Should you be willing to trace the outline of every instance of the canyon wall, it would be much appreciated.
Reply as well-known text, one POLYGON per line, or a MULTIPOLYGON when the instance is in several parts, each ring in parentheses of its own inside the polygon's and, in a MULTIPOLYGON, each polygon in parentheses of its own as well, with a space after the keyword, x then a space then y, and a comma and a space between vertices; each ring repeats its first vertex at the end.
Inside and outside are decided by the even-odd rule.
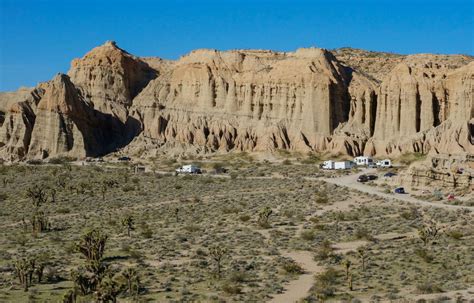
POLYGON ((300 49, 294 52, 277 52, 261 50, 237 50, 233 51, 197 50, 173 62, 155 58, 138 58, 121 49, 112 41, 92 50, 82 58, 73 60, 68 75, 58 75, 51 81, 40 84, 35 89, 23 89, 13 93, 0 93, 0 158, 18 160, 66 155, 76 157, 103 155, 125 147, 127 153, 143 156, 154 156, 161 153, 251 151, 271 151, 278 149, 307 152, 328 152, 334 154, 395 156, 407 152, 440 153, 473 153, 473 95, 474 65, 472 56, 421 55, 405 56, 346 49, 331 51, 316 48, 300 49))

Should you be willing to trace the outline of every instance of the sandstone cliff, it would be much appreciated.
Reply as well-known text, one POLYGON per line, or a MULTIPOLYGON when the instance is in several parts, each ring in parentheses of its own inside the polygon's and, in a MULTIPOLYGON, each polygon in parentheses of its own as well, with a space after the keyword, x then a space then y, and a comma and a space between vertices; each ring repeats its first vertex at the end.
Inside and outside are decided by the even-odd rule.
POLYGON ((330 51, 314 48, 298 50, 294 52, 278 52, 259 50, 237 50, 233 51, 197 50, 173 62, 156 58, 138 58, 121 49, 113 42, 107 42, 72 62, 70 71, 32 89, 22 89, 16 93, 0 93, 0 157, 11 159, 41 158, 62 155, 79 157, 105 154, 126 146, 128 152, 149 155, 171 150, 179 152, 264 151, 283 149, 302 151, 330 152, 335 154, 395 156, 407 152, 440 153, 473 153, 473 91, 474 67, 473 58, 467 56, 419 55, 407 56, 348 49, 330 51))

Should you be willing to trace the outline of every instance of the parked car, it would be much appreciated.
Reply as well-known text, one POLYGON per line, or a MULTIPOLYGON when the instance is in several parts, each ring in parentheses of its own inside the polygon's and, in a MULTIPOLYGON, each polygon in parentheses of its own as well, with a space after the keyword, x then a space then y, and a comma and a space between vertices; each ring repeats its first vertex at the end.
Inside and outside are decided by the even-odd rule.
POLYGON ((395 189, 394 192, 400 194, 405 194, 405 191, 403 187, 399 187, 395 189))
POLYGON ((367 175, 360 175, 357 180, 357 182, 361 182, 363 183, 369 181, 369 179, 367 175))
POLYGON ((391 172, 387 172, 389 173, 384 174, 384 177, 392 177, 397 175, 398 174, 391 172))
POLYGON ((123 157, 119 157, 118 160, 121 161, 131 161, 131 158, 127 156, 121 156, 123 157))
POLYGON ((368 180, 374 180, 378 178, 376 175, 368 175, 367 178, 368 176, 368 180))

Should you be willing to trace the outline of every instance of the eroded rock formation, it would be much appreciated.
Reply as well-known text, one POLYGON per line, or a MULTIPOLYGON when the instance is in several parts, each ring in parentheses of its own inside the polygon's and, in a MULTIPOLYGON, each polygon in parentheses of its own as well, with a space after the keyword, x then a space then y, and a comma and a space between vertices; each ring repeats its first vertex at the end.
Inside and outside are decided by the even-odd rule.
POLYGON ((34 89, 23 89, 15 93, 0 93, 0 157, 7 159, 41 158, 62 155, 79 157, 101 155, 126 146, 128 152, 146 156, 169 150, 180 152, 265 151, 282 149, 350 154, 386 155, 395 156, 407 152, 440 153, 473 153, 473 58, 465 56, 421 55, 406 56, 347 49, 332 52, 318 48, 302 49, 288 53, 257 50, 228 51, 196 50, 174 62, 155 58, 138 58, 121 49, 112 41, 90 51, 83 58, 73 60, 68 76, 60 75, 34 89))

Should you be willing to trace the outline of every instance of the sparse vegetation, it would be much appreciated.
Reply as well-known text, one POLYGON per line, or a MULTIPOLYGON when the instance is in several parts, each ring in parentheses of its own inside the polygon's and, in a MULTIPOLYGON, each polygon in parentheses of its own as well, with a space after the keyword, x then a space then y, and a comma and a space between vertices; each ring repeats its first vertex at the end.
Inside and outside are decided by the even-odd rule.
MULTIPOLYGON (((2 229, 0 237, 0 301, 11 302, 35 301, 72 302, 110 301, 200 301, 207 302, 230 301, 264 301, 285 290, 286 283, 310 272, 298 260, 282 256, 284 251, 306 251, 322 269, 316 273, 313 287, 307 297, 308 302, 356 300, 377 296, 380 301, 412 297, 418 294, 467 289, 472 283, 474 277, 471 271, 473 242, 472 213, 453 210, 433 209, 387 203, 382 199, 315 180, 301 178, 317 172, 292 159, 288 165, 277 165, 234 156, 219 159, 215 167, 227 167, 238 176, 177 176, 151 173, 131 174, 125 171, 126 165, 120 164, 116 168, 104 166, 77 166, 71 163, 26 167, 22 165, 0 166, 1 176, 2 229), (32 232, 33 221, 38 227, 38 232, 32 232)), ((157 169, 182 163, 156 160, 157 169)))

